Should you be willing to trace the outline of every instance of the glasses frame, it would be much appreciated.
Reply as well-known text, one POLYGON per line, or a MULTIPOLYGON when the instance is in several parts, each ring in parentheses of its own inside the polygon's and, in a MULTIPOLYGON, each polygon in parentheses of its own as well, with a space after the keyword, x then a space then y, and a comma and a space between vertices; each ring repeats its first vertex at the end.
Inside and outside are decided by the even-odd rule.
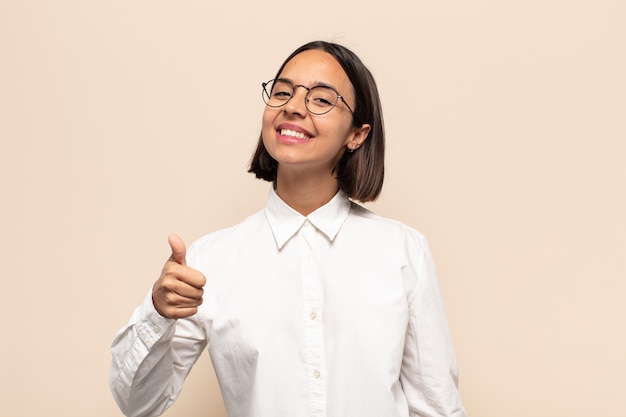
POLYGON ((298 87, 304 88, 307 92, 304 99, 306 108, 308 112, 314 115, 323 115, 328 113, 336 107, 340 99, 346 106, 354 118, 354 112, 344 98, 334 87, 327 85, 318 85, 311 87, 306 86, 302 84, 294 84, 289 80, 281 78, 276 78, 262 83, 262 98, 266 105, 273 108, 279 108, 285 105, 295 96, 295 92, 298 87), (319 88, 317 87, 326 88, 334 92, 337 97, 335 103, 327 110, 321 113, 311 111, 308 105, 309 101, 309 94, 312 88, 319 88), (268 103, 271 97, 271 90, 269 93, 266 87, 270 84, 279 81, 292 85, 292 93, 290 97, 281 104, 276 106, 268 103))

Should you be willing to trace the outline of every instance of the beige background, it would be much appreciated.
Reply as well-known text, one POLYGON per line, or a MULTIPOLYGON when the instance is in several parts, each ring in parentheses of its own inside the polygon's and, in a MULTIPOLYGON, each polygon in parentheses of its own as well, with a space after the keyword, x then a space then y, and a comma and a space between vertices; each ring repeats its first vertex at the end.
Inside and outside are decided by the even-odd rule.
MULTIPOLYGON (((360 55, 377 78, 384 105, 388 137, 388 173, 384 193, 372 209, 418 228, 429 237, 438 266, 461 372, 460 387, 469 415, 474 417, 589 416, 625 416, 626 312, 622 300, 626 292, 626 2, 619 0, 444 1, 418 2, 393 0, 376 3, 321 1, 212 2, 208 1, 88 1, 0 0, 0 228, 2 340, 0 344, 0 416, 120 416, 107 386, 110 341, 151 286, 168 254, 166 235, 174 230, 189 242, 208 232, 237 222, 263 205, 268 188, 245 171, 259 131, 262 109, 259 83, 272 77, 282 60, 301 43, 317 38, 342 42, 360 55)), ((225 416, 206 353, 188 379, 182 397, 166 416, 225 416)))

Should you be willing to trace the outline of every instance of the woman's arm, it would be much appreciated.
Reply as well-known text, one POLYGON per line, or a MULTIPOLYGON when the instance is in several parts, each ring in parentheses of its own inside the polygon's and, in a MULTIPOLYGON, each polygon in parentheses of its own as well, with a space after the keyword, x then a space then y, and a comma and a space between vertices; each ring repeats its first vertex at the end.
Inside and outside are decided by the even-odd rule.
POLYGON ((115 337, 111 349, 113 357, 110 372, 110 388, 115 399, 123 413, 127 416, 140 417, 159 416, 173 403, 180 393, 184 380, 207 344, 205 333, 196 317, 176 320, 163 317, 154 309, 151 293, 141 306, 136 309, 127 326, 119 331, 115 337))
POLYGON ((408 292, 409 320, 400 379, 408 402, 411 416, 430 417, 465 417, 466 415, 457 386, 458 371, 448 326, 447 316, 441 294, 433 260, 425 238, 415 235, 409 244, 409 261, 402 272, 408 292))

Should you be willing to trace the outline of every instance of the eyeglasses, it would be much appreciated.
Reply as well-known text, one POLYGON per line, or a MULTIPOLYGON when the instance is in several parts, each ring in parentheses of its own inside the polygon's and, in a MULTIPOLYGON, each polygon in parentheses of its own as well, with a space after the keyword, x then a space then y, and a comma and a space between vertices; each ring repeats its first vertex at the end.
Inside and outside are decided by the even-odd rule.
POLYGON ((301 87, 307 90, 305 98, 305 105, 308 111, 315 115, 322 115, 331 111, 337 104, 340 98, 344 102, 350 112, 354 117, 354 112, 343 97, 331 86, 321 85, 309 87, 300 84, 296 85, 285 79, 274 79, 262 84, 262 94, 264 102, 269 106, 275 108, 281 107, 288 103, 295 94, 296 88, 301 87))

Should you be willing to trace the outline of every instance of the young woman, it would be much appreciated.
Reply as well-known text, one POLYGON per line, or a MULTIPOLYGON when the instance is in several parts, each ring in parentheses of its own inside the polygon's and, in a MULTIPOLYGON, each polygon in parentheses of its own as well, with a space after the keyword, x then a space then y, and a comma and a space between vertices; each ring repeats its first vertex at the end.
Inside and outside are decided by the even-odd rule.
POLYGON ((264 112, 260 139, 249 171, 273 184, 265 208, 236 226, 206 235, 187 249, 179 236, 169 236, 172 254, 149 295, 114 340, 110 383, 114 398, 127 416, 158 416, 175 401, 189 371, 207 345, 229 417, 291 417, 308 416, 353 417, 466 416, 457 390, 457 371, 446 316, 430 251, 422 234, 404 224, 375 215, 353 201, 372 201, 380 194, 383 178, 384 138, 382 114, 376 85, 369 71, 355 54, 340 45, 317 41, 302 46, 288 57, 273 80, 263 84, 264 112))

